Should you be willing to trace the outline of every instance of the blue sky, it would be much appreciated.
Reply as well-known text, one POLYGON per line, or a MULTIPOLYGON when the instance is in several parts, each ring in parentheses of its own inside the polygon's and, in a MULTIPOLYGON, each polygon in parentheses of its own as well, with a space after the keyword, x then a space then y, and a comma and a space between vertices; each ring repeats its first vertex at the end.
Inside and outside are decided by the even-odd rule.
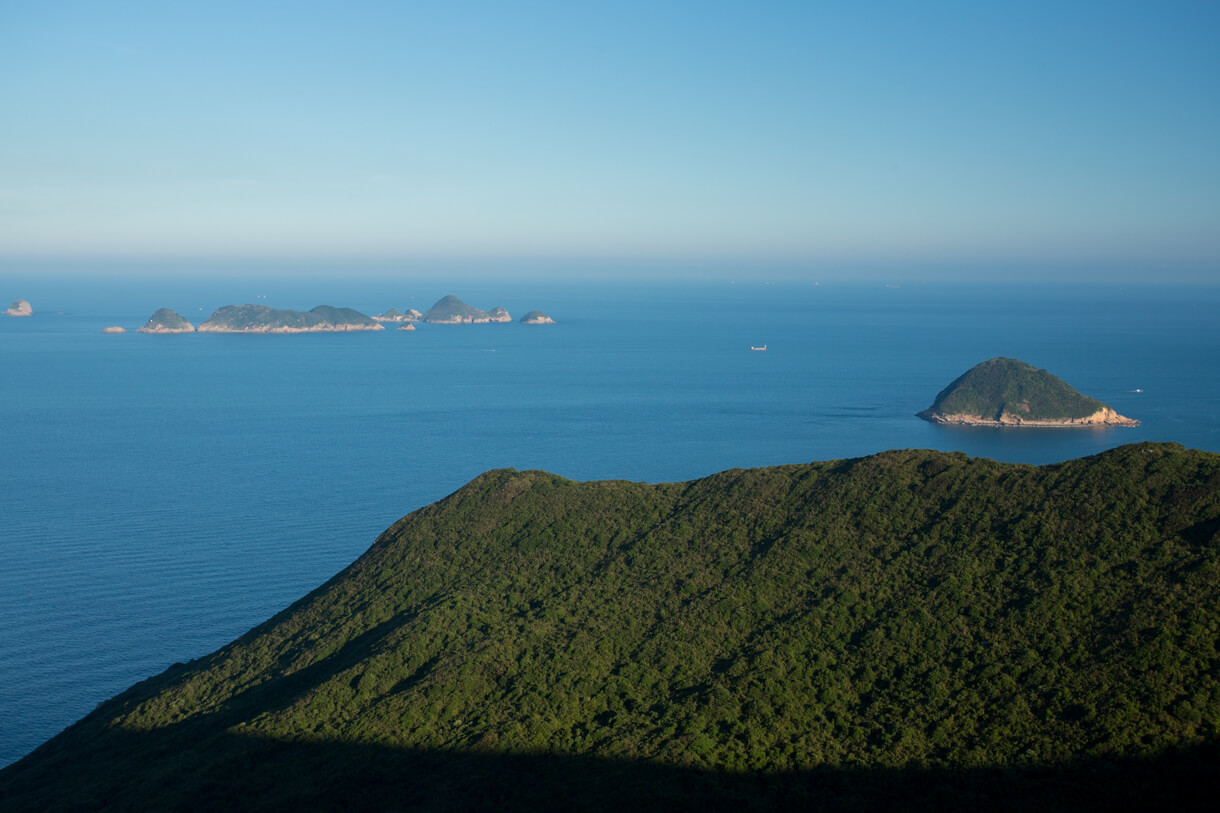
POLYGON ((69 2, 0 2, 0 267, 42 258, 589 259, 694 262, 772 262, 792 267, 1047 268, 1212 280, 1220 260, 1220 4, 1176 2, 662 2, 69 2))

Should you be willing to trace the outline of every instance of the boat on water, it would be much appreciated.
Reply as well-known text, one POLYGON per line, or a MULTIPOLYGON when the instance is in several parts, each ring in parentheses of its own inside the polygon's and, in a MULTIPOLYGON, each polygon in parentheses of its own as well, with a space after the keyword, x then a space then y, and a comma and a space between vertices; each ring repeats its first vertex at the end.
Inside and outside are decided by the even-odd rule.
POLYGON ((765 345, 759 346, 751 346, 751 351, 767 351, 767 345, 763 344, 765 345))

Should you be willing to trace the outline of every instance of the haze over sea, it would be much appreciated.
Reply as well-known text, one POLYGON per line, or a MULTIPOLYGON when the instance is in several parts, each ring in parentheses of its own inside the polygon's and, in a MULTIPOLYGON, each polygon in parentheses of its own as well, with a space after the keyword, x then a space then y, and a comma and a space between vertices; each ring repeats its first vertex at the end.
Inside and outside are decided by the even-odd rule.
POLYGON ((274 614, 346 566, 398 517, 446 495, 490 467, 541 468, 574 479, 686 480, 726 469, 861 456, 892 448, 931 448, 1024 463, 1053 463, 1137 441, 1169 441, 1220 452, 1220 288, 1089 285, 762 283, 751 281, 589 283, 478 281, 274 279, 259 283, 215 276, 170 280, 45 277, 5 281, 2 304, 27 298, 36 310, 32 319, 0 318, 0 766, 14 761, 112 695, 174 663, 205 655, 274 614), (1143 423, 1139 428, 1084 430, 966 429, 931 425, 915 417, 944 386, 975 363, 1000 355, 1026 360, 1143 423), (220 305, 256 302, 302 310, 324 303, 369 313, 427 307, 448 293, 479 307, 505 306, 515 318, 536 307, 556 318, 558 325, 421 326, 414 332, 283 335, 102 335, 108 325, 138 328, 157 307, 172 307, 197 325, 220 305))

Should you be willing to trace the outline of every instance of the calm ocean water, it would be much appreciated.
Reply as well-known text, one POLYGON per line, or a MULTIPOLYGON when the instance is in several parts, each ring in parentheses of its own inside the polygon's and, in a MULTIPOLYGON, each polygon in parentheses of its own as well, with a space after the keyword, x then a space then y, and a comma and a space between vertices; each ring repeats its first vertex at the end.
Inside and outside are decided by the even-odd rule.
POLYGON ((1123 443, 1155 439, 1220 452, 1220 288, 738 284, 536 285, 281 281, 264 291, 233 278, 205 281, 26 281, 20 290, 0 290, 0 307, 21 296, 37 310, 30 319, 0 318, 0 765, 8 765, 121 689, 174 663, 210 653, 344 568, 399 516, 446 495, 489 467, 542 468, 575 479, 685 480, 732 468, 859 456, 891 448, 934 448, 1011 461, 1047 463, 1096 453, 1123 443), (944 385, 975 363, 999 355, 1023 358, 1144 423, 1135 429, 1030 431, 936 427, 914 417, 944 385), (219 305, 265 300, 278 307, 351 306, 368 313, 427 306, 450 292, 483 309, 502 304, 515 316, 538 307, 559 320, 557 326, 422 326, 414 333, 272 336, 100 334, 107 325, 138 328, 156 307, 170 306, 197 323, 219 305))

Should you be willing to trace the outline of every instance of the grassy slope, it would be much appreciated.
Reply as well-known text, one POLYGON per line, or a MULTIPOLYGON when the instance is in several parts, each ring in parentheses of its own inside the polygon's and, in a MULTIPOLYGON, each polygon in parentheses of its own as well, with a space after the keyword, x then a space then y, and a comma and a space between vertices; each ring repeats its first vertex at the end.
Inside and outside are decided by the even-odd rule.
POLYGON ((372 806, 387 804, 393 787, 461 804, 479 802, 462 770, 511 797, 524 775, 549 777, 525 806, 591 802, 590 789, 604 786, 601 801, 660 795, 780 800, 811 794, 845 805, 915 792, 931 804, 958 796, 989 801, 1135 798, 1181 789, 1217 765, 1214 748, 1220 732, 1220 456, 1145 443, 1041 469, 931 452, 892 452, 859 460, 730 472, 687 484, 575 483, 541 472, 490 471, 447 499, 402 519, 347 571, 227 648, 139 684, 0 776, 0 795, 28 804, 130 804, 133 786, 170 805, 211 793, 217 803, 241 799, 288 807, 322 781, 312 771, 365 788, 372 806))
POLYGON ((1105 407, 1103 403, 1083 395, 1054 375, 1019 360, 998 358, 978 364, 954 381, 938 394, 931 409, 946 415, 961 414, 996 419, 1005 413, 1032 420, 1042 420, 1086 417, 1105 407), (1021 408, 1022 403, 1028 407, 1028 411, 1021 408))

